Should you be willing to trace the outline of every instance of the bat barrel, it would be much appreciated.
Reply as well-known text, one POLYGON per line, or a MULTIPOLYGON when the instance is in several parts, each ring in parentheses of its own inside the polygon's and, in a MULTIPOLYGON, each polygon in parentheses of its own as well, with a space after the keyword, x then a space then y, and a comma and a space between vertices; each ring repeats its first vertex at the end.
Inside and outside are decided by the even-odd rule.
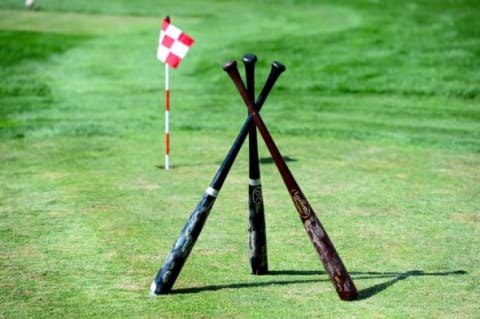
POLYGON ((165 294, 169 293, 190 253, 201 231, 211 209, 215 201, 216 197, 211 195, 206 192, 198 204, 185 225, 161 268, 153 281, 150 289, 152 294, 155 295, 165 294))

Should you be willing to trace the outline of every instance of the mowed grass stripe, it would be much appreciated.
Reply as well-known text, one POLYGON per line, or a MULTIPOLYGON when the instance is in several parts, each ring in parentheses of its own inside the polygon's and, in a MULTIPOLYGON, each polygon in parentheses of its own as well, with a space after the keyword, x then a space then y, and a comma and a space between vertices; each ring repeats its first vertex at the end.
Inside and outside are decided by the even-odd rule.
MULTIPOLYGON (((311 34, 335 32, 352 28, 361 24, 361 19, 359 15, 345 7, 329 5, 317 6, 313 11, 311 6, 280 4, 275 12, 270 11, 268 6, 262 5, 243 19, 244 24, 257 24, 256 28, 239 30, 232 23, 227 23, 228 19, 223 15, 208 20, 200 13, 196 16, 174 15, 175 24, 187 26, 192 25, 203 28, 208 27, 209 33, 198 33, 198 39, 207 40, 216 35, 219 30, 217 26, 235 33, 241 32, 245 38, 254 37, 268 39, 273 35, 286 34, 311 34), (302 24, 292 23, 300 18, 308 20, 319 19, 314 28, 304 28, 302 24), (335 22, 342 19, 341 24, 335 22), (199 23, 204 23, 203 27, 199 23)), ((14 10, 4 9, 0 10, 0 29, 74 34, 93 35, 104 35, 136 32, 153 28, 159 29, 162 17, 171 11, 175 12, 179 10, 168 10, 166 6, 162 6, 165 10, 160 11, 156 17, 120 15, 94 14, 66 12, 36 11, 14 10)), ((224 9, 234 12, 233 4, 227 4, 224 9)), ((245 10, 243 4, 241 9, 245 10)))
POLYGON ((159 30, 161 19, 150 17, 118 16, 108 15, 99 15, 75 13, 55 12, 41 11, 7 10, 0 10, 0 29, 9 30, 29 31, 53 33, 59 33, 79 35, 104 35, 119 34, 155 28, 159 30))

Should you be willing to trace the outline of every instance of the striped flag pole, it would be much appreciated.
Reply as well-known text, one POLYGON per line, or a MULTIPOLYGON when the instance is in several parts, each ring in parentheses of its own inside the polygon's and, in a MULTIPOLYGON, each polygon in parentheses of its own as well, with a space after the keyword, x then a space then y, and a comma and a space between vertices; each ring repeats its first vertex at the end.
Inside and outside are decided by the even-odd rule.
POLYGON ((169 121, 170 101, 169 78, 169 66, 177 68, 181 61, 183 59, 194 42, 194 39, 170 23, 170 18, 168 15, 162 22, 158 47, 157 50, 157 59, 165 63, 165 166, 165 170, 169 170, 170 140, 169 121))
POLYGON ((169 170, 169 165, 170 145, 170 136, 169 121, 170 101, 169 78, 169 65, 165 63, 165 166, 165 170, 169 170))

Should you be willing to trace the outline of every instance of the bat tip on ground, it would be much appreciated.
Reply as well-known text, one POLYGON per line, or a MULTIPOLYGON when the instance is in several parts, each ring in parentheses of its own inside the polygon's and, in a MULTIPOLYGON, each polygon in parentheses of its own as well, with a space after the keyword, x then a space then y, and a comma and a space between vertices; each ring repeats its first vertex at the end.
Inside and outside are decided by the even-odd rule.
POLYGON ((157 286, 155 281, 152 281, 150 288, 150 296, 155 297, 159 295, 156 292, 156 288, 157 286))

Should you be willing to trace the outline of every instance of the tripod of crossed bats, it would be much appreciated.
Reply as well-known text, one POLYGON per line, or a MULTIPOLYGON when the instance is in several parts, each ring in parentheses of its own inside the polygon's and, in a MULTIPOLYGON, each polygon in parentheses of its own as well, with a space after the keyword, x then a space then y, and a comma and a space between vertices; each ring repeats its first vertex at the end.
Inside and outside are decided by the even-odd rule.
POLYGON ((250 219, 250 261, 253 273, 260 274, 268 272, 268 267, 266 257, 265 225, 263 213, 263 204, 261 196, 259 169, 255 127, 259 130, 286 186, 306 231, 330 278, 337 293, 342 300, 351 300, 356 299, 358 294, 355 286, 348 272, 329 237, 289 169, 268 130, 259 112, 276 81, 286 68, 282 63, 276 61, 272 63, 270 73, 258 98, 254 102, 254 66, 257 59, 254 54, 248 54, 243 57, 247 77, 248 89, 247 91, 239 73, 236 61, 227 62, 223 68, 231 78, 248 109, 249 114, 232 146, 209 186, 185 225, 161 268, 154 279, 150 288, 152 294, 157 295, 169 293, 196 241, 223 184, 246 137, 250 133, 250 180, 249 197, 250 219))

